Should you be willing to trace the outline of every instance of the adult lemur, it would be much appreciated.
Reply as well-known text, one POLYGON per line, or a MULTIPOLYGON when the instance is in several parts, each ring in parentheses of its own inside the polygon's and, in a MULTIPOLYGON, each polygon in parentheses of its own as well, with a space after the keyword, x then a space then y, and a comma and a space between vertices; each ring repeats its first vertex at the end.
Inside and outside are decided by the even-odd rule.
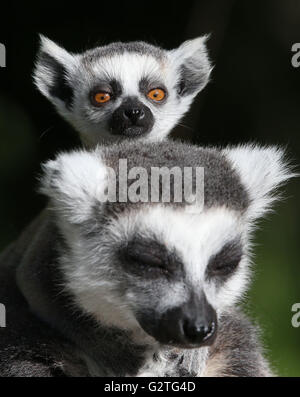
POLYGON ((123 137, 160 140, 166 137, 188 109, 195 96, 207 84, 211 68, 205 45, 206 36, 185 42, 178 48, 170 52, 143 42, 116 43, 92 49, 80 54, 71 54, 48 39, 41 36, 41 46, 34 74, 35 83, 39 89, 55 106, 59 113, 77 129, 83 142, 89 146, 101 142, 109 142, 123 137))
MULTIPOLYGON (((2 254, 0 262, 0 301, 7 306, 7 327, 0 330, 0 375, 5 376, 236 376, 266 376, 271 374, 257 338, 257 330, 239 310, 237 304, 247 287, 250 277, 250 237, 255 222, 269 209, 274 197, 274 189, 290 178, 289 170, 283 160, 281 151, 272 147, 242 146, 224 149, 206 149, 168 141, 161 143, 130 141, 88 151, 80 151, 60 155, 45 165, 40 190, 50 198, 49 209, 23 233, 20 239, 2 254), (119 161, 126 157, 129 169, 146 170, 149 176, 154 167, 177 167, 182 171, 187 167, 203 167, 205 175, 204 192, 204 208, 200 211, 190 211, 192 204, 171 199, 169 203, 157 202, 103 202, 103 196, 115 175, 114 181, 120 181, 119 161)), ((137 173, 135 178, 127 180, 131 188, 140 179, 137 173)), ((195 178, 189 181, 195 186, 195 178)))

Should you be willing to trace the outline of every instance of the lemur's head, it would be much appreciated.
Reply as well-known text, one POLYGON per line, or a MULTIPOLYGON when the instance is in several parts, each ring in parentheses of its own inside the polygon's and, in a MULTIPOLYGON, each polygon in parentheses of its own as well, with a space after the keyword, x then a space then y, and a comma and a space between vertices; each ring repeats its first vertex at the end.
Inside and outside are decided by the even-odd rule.
POLYGON ((71 54, 45 37, 41 37, 41 46, 34 73, 35 83, 39 89, 55 106, 60 114, 70 122, 79 132, 83 142, 89 145, 119 137, 145 137, 157 140, 163 139, 186 112, 197 93, 204 88, 208 81, 211 68, 205 45, 206 36, 184 42, 179 48, 170 51, 142 42, 116 43, 86 51, 81 54, 71 54))
POLYGON ((247 286, 250 271, 249 236, 255 221, 265 213, 274 199, 274 189, 290 177, 289 171, 282 159, 282 152, 274 147, 241 146, 224 150, 199 148, 173 142, 141 144, 133 141, 122 145, 115 145, 90 152, 83 151, 59 155, 57 159, 46 164, 41 190, 48 196, 64 241, 60 263, 68 290, 79 307, 101 323, 141 333, 145 338, 164 344, 188 348, 212 343, 217 333, 218 318, 240 299, 247 286), (204 206, 201 212, 191 211, 188 203, 119 202, 103 203, 103 193, 117 181, 117 187, 124 170, 118 170, 119 158, 128 158, 128 186, 141 194, 140 175, 150 175, 154 167, 179 167, 184 173, 184 167, 204 167, 204 206), (142 167, 131 172, 132 167, 142 167), (111 173, 111 169, 115 170, 116 177, 111 173))

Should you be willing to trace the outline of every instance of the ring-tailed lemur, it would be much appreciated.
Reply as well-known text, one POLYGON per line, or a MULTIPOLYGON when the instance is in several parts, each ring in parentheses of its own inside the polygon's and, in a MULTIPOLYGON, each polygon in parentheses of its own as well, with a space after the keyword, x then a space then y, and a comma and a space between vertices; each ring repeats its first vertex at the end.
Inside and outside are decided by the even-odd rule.
MULTIPOLYGON (((248 285, 251 276, 250 241, 254 223, 266 213, 274 199, 274 190, 291 176, 281 151, 274 147, 242 146, 223 149, 208 149, 167 141, 161 143, 129 141, 89 151, 79 151, 60 155, 45 165, 41 184, 43 193, 50 198, 50 208, 26 230, 22 237, 2 255, 0 263, 0 299, 7 307, 7 328, 1 329, 0 346, 0 375, 5 376, 126 376, 269 376, 271 372, 263 356, 256 329, 236 306, 248 285), (121 158, 127 158, 129 170, 140 166, 150 174, 153 167, 204 167, 204 207, 201 213, 187 211, 191 204, 183 203, 119 202, 103 202, 102 198, 112 176, 108 169, 114 169, 119 180, 118 163, 121 158)), ((136 179, 127 179, 130 186, 136 179)))
POLYGON ((83 142, 89 146, 101 142, 110 142, 121 137, 143 138, 158 140, 165 138, 189 108, 194 98, 207 84, 211 69, 205 43, 207 36, 184 42, 179 48, 168 51, 144 42, 114 43, 78 54, 71 54, 48 39, 41 36, 41 46, 34 73, 35 85, 55 106, 59 113, 77 129, 83 142))

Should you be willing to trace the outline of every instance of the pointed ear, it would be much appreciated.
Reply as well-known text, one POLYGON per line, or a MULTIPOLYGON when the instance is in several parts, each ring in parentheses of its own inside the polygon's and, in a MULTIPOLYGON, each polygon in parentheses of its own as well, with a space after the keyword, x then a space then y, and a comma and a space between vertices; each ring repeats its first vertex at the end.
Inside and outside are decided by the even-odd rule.
POLYGON ((249 194, 250 202, 247 214, 249 218, 254 220, 260 217, 270 209, 273 202, 281 197, 276 193, 277 189, 291 178, 297 176, 292 170, 285 158, 285 154, 283 149, 274 146, 264 147, 252 144, 253 145, 242 145, 235 148, 228 148, 223 151, 234 167, 240 176, 242 182, 249 194))
POLYGON ((35 66, 33 76, 35 84, 43 95, 44 95, 55 105, 62 111, 71 107, 73 98, 73 92, 72 77, 78 64, 78 56, 71 54, 64 49, 60 47, 55 43, 42 35, 40 35, 40 47, 35 66))
POLYGON ((102 160, 100 150, 91 152, 81 151, 60 154, 55 160, 49 161, 43 165, 43 175, 40 182, 40 191, 50 198, 51 206, 57 213, 69 222, 73 224, 79 224, 91 218, 93 209, 96 204, 101 205, 105 200, 105 194, 108 184, 108 169, 102 160))
POLYGON ((206 42, 209 36, 206 35, 192 40, 186 41, 177 49, 170 51, 170 54, 175 66, 179 73, 178 90, 178 94, 182 96, 194 96, 205 87, 209 80, 209 78, 212 68, 209 58, 206 46, 206 42))

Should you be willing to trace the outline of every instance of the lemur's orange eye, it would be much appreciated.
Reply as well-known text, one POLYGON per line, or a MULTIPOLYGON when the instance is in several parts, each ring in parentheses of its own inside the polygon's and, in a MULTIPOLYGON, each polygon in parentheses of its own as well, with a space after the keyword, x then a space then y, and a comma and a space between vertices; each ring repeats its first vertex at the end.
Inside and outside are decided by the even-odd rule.
POLYGON ((158 102, 163 100, 165 98, 166 94, 164 90, 160 88, 156 88, 149 91, 147 95, 151 100, 156 101, 158 102))
POLYGON ((93 100, 96 105, 98 104, 100 105, 109 101, 110 101, 111 97, 112 96, 108 93, 106 92, 96 92, 93 96, 93 100))

